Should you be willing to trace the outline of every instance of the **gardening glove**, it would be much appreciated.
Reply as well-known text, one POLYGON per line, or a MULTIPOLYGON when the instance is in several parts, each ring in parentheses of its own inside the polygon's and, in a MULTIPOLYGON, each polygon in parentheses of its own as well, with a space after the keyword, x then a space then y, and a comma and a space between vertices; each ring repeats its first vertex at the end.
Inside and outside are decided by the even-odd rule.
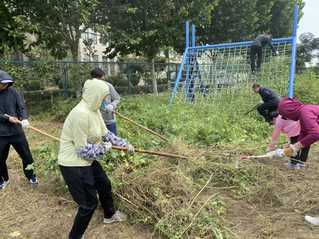
POLYGON ((135 153, 135 149, 133 145, 129 144, 128 144, 127 148, 129 149, 127 150, 128 154, 134 155, 133 154, 135 153))
POLYGON ((270 158, 275 158, 273 159, 282 158, 285 156, 283 150, 284 149, 276 149, 276 150, 268 152, 266 155, 270 158))
POLYGON ((298 152, 302 147, 302 145, 298 142, 294 144, 290 144, 289 147, 284 148, 283 151, 285 156, 287 157, 291 157, 296 156, 298 152))
POLYGON ((101 109, 104 111, 113 112, 114 110, 114 106, 111 104, 107 104, 107 103, 104 99, 101 105, 101 109))
POLYGON ((112 104, 108 104, 107 106, 106 104, 105 110, 109 112, 113 112, 114 110, 114 106, 112 104))
POLYGON ((25 119, 21 121, 21 125, 23 129, 27 129, 30 125, 29 121, 26 119, 25 119))
POLYGON ((103 144, 105 151, 105 153, 110 152, 112 148, 112 144, 109 142, 104 142, 103 144))

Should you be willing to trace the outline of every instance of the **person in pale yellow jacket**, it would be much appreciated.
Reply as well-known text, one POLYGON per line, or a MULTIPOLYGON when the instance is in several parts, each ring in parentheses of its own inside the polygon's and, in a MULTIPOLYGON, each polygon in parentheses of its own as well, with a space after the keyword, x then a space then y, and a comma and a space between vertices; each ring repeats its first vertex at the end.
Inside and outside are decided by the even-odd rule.
POLYGON ((84 83, 82 99, 71 111, 65 120, 60 140, 60 146, 58 158, 58 163, 63 177, 74 200, 79 206, 72 228, 69 234, 69 239, 78 239, 82 238, 94 212, 98 203, 97 194, 102 207, 104 211, 104 223, 111 223, 126 220, 126 215, 119 211, 115 210, 113 203, 112 189, 110 181, 98 161, 100 159, 111 150, 112 145, 127 147, 129 152, 134 152, 134 147, 125 140, 118 137, 108 131, 105 125, 99 109, 104 98, 108 96, 109 92, 109 88, 105 82, 98 80, 89 80, 84 83))

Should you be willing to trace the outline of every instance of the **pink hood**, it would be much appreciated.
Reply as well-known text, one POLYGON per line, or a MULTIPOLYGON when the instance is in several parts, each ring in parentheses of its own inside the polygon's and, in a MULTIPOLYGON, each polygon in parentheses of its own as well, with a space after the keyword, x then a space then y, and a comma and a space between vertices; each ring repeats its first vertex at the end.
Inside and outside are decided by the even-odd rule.
POLYGON ((295 99, 290 99, 286 97, 281 100, 278 106, 278 110, 279 114, 288 119, 296 121, 300 119, 300 110, 302 109, 304 105, 302 103, 295 99))

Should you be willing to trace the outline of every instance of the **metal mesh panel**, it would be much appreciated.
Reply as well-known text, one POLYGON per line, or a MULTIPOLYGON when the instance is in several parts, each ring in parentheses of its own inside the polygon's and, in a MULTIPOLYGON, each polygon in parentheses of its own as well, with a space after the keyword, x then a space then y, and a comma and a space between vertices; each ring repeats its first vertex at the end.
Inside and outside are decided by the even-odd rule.
POLYGON ((256 100, 251 91, 251 86, 253 82, 257 82, 266 87, 272 88, 280 94, 283 95, 287 94, 289 73, 292 38, 273 39, 273 44, 279 54, 276 56, 273 55, 271 49, 267 47, 263 48, 262 61, 262 65, 260 71, 253 75, 250 68, 250 47, 252 42, 231 43, 227 44, 209 45, 189 48, 185 51, 179 73, 175 82, 171 97, 171 101, 187 102, 195 104, 222 104, 227 106, 226 101, 234 105, 239 102, 249 105, 256 100), (241 101, 240 98, 246 98, 241 101))

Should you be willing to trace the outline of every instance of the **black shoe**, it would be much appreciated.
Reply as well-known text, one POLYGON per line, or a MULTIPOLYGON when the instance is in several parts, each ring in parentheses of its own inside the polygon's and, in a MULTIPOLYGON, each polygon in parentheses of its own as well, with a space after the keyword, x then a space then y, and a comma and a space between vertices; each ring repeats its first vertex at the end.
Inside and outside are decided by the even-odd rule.
POLYGON ((36 176, 32 176, 29 180, 30 184, 35 187, 36 185, 37 187, 39 183, 36 176))

